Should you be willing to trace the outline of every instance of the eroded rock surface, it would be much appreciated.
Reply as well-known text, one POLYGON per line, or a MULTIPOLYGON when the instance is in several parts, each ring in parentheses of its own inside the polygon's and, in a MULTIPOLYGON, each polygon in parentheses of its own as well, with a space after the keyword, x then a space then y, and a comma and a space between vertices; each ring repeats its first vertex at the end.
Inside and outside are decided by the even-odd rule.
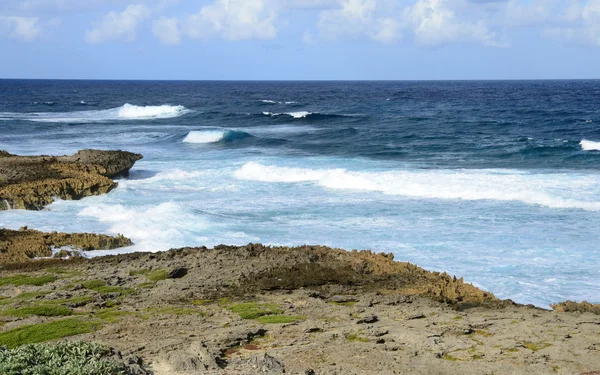
POLYGON ((33 258, 44 257, 51 257, 53 248, 67 247, 76 250, 108 250, 132 245, 131 240, 121 235, 117 236, 109 236, 100 234, 86 233, 73 233, 75 234, 53 232, 47 233, 23 228, 18 231, 6 229, 0 229, 0 265, 13 263, 26 262, 33 258))
POLYGON ((16 156, 4 151, 0 151, 0 210, 15 209, 38 210, 53 202, 55 197, 67 200, 76 200, 87 196, 105 194, 113 189, 118 185, 111 178, 128 172, 137 160, 141 159, 143 155, 122 151, 82 150, 71 156, 16 156))

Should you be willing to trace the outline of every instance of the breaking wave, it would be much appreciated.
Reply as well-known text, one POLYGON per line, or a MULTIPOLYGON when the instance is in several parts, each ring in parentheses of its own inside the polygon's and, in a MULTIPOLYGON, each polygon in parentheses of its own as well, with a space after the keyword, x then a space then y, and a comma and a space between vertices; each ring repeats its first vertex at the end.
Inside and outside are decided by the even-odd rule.
POLYGON ((572 208, 593 211, 600 211, 600 201, 593 201, 574 199, 580 189, 592 189, 600 185, 600 176, 590 175, 573 175, 557 173, 539 174, 524 173, 512 170, 402 170, 378 172, 349 171, 345 169, 317 169, 268 166, 249 161, 234 173, 234 177, 241 180, 287 183, 309 182, 331 189, 380 192, 386 194, 415 198, 436 199, 479 200, 513 201, 552 208, 572 208))
POLYGON ((204 130, 202 131, 190 131, 183 140, 182 142, 186 143, 203 144, 208 143, 227 142, 231 142, 248 138, 253 137, 252 135, 245 132, 240 131, 224 130, 204 130))
POLYGON ((82 123, 97 122, 119 120, 139 120, 164 119, 178 117, 190 112, 188 109, 180 105, 138 106, 127 103, 120 107, 103 110, 82 111, 68 112, 46 112, 26 113, 4 112, 0 113, 0 118, 5 119, 39 122, 76 123, 82 123))
POLYGON ((600 150, 600 142, 596 142, 583 139, 580 143, 582 150, 587 151, 596 150, 600 150))

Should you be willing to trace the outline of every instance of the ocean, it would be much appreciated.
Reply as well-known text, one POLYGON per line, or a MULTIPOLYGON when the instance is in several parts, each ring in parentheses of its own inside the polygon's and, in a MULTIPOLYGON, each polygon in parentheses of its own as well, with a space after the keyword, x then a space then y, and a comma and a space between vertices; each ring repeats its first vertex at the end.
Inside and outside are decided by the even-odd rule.
POLYGON ((320 244, 347 249, 365 249, 394 253, 396 260, 412 262, 429 270, 445 271, 494 293, 497 297, 542 306, 567 299, 600 302, 600 81, 410 81, 388 82, 217 82, 0 80, 0 148, 15 154, 70 154, 85 148, 127 150, 145 155, 111 194, 74 201, 58 201, 41 211, 12 210, 0 212, 0 227, 17 229, 21 226, 47 231, 122 233, 136 244, 119 252, 154 251, 187 246, 260 243, 276 245, 320 244))

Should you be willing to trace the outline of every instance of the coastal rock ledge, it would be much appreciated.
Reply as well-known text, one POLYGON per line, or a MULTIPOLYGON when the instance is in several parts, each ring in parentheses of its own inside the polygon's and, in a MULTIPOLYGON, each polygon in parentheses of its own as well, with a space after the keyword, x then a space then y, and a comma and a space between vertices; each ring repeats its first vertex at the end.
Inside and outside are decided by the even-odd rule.
POLYGON ((112 178, 122 175, 127 174, 136 161, 141 159, 142 155, 124 151, 82 150, 71 156, 19 156, 11 154, 3 150, 0 154, 0 210, 19 209, 38 210, 51 203, 57 198, 68 200, 76 200, 87 196, 104 194, 115 188, 117 184, 112 178))

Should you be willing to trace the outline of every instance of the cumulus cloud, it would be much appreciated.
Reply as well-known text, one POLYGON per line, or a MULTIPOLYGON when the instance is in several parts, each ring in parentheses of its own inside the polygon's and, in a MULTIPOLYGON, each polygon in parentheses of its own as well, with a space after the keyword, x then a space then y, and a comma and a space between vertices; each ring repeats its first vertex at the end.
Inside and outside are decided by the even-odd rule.
POLYGON ((321 11, 317 27, 318 27, 320 36, 324 39, 331 40, 336 40, 343 37, 349 37, 365 35, 375 40, 385 43, 392 43, 398 40, 402 37, 400 22, 392 17, 384 16, 393 9, 393 5, 390 1, 364 0, 338 0, 338 9, 332 9, 321 11))
POLYGON ((0 35, 6 35, 10 38, 16 39, 28 42, 30 42, 37 38, 41 34, 41 29, 38 18, 34 17, 1 16, 0 17, 0 35))
POLYGON ((481 19, 474 21, 467 21, 459 18, 448 0, 418 0, 415 4, 406 8, 404 12, 404 18, 410 24, 415 36, 416 42, 426 45, 438 45, 457 42, 462 43, 480 43, 487 46, 492 46, 499 47, 505 44, 497 42, 495 33, 490 31, 485 20, 481 19))
POLYGON ((111 12, 106 15, 101 23, 94 29, 87 31, 85 38, 88 43, 100 43, 108 40, 123 39, 121 40, 131 41, 135 40, 137 29, 142 21, 149 17, 151 12, 147 6, 142 4, 129 5, 123 12, 111 12))
POLYGON ((557 38, 568 41, 600 47, 600 0, 589 0, 584 6, 580 7, 577 5, 569 7, 570 12, 566 13, 567 17, 571 18, 572 22, 569 26, 559 27, 550 27, 545 29, 544 35, 557 38))
POLYGON ((160 19, 153 21, 152 31, 154 36, 158 38, 161 43, 168 45, 175 45, 181 43, 181 33, 179 29, 178 22, 177 18, 171 18, 161 17, 160 19))
POLYGON ((277 30, 276 23, 278 14, 276 8, 270 0, 217 0, 213 3, 201 8, 200 12, 187 17, 183 31, 191 38, 204 39, 219 37, 228 40, 271 39, 277 37, 277 30))

